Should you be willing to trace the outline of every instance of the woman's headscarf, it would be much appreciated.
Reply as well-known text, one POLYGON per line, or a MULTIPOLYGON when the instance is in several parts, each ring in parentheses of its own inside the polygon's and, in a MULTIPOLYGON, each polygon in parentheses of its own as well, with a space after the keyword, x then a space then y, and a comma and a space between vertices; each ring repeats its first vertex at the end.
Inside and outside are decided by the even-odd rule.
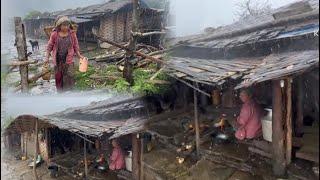
POLYGON ((66 16, 60 16, 60 18, 59 16, 55 22, 55 26, 56 28, 60 26, 62 24, 66 22, 70 24, 71 26, 71 22, 70 19, 66 16))

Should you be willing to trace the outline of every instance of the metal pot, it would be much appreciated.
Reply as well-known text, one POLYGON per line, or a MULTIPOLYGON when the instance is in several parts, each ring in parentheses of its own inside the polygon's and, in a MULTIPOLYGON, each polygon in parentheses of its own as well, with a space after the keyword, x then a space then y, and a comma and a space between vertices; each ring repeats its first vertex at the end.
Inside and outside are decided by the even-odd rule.
POLYGON ((229 143, 231 138, 230 137, 229 135, 221 132, 215 132, 211 134, 211 139, 213 143, 218 144, 222 144, 229 143))

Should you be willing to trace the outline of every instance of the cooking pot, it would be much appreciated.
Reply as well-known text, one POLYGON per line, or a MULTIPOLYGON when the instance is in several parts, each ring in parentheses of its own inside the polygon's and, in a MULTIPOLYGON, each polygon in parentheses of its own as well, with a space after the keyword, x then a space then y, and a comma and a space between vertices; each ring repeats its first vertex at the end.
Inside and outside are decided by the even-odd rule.
POLYGON ((217 144, 222 144, 229 143, 231 142, 231 138, 230 135, 227 134, 223 132, 216 131, 211 134, 211 139, 212 143, 217 144))

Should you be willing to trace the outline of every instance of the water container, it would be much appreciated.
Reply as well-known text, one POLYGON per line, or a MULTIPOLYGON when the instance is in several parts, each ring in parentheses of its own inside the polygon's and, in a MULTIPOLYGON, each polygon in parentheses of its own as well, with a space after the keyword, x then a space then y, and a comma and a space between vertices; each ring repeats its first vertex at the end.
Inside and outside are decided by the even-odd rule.
POLYGON ((88 67, 88 60, 85 56, 84 58, 80 58, 79 65, 79 71, 82 72, 86 72, 88 67))
POLYGON ((262 118, 262 126, 263 138, 267 141, 272 142, 272 109, 266 109, 268 108, 264 109, 268 112, 267 115, 262 118))
POLYGON ((132 172, 132 151, 129 151, 129 155, 125 157, 125 161, 126 169, 127 170, 131 172, 132 172))

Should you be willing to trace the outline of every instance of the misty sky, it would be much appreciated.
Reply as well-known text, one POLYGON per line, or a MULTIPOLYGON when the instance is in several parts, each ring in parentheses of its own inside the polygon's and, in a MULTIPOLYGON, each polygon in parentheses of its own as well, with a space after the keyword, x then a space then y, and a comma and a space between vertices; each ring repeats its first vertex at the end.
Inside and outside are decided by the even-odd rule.
MULTIPOLYGON (((215 27, 232 23, 235 18, 234 13, 236 10, 236 4, 243 0, 170 0, 171 6, 171 12, 175 17, 174 21, 176 25, 176 34, 180 36, 198 33, 206 27, 215 27)), ((6 23, 7 18, 14 16, 25 16, 26 13, 32 10, 49 11, 54 11, 69 8, 74 8, 104 2, 107 0, 1 0, 1 23, 6 23)), ((276 8, 283 5, 293 2, 297 0, 269 0, 273 8, 276 8)))

